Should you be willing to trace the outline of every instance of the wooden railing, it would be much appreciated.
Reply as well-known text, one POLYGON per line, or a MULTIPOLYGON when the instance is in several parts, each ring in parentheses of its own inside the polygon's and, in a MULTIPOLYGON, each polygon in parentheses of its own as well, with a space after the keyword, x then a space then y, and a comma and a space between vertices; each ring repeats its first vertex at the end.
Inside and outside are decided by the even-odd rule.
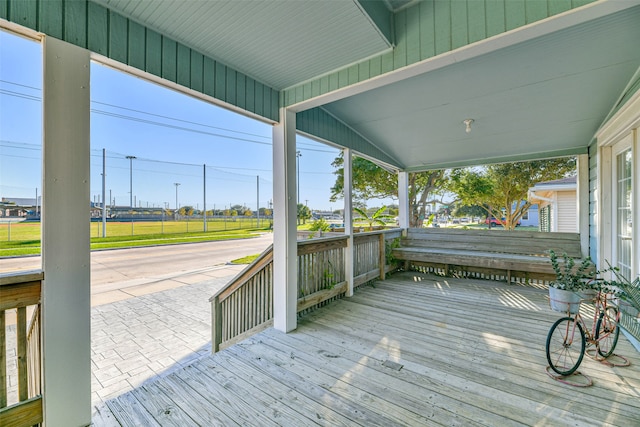
POLYGON ((43 418, 41 388, 40 355, 41 330, 40 323, 41 293, 43 272, 29 272, 0 276, 0 426, 29 426, 42 423, 43 418), (12 376, 16 381, 8 381, 12 376), (26 321, 30 315, 30 322, 26 321))
MULTIPOLYGON (((212 309, 212 351, 215 352, 273 325, 273 262, 272 247, 270 247, 210 299, 212 309)), ((348 285, 345 273, 345 251, 349 240, 347 236, 340 236, 299 241, 297 250, 298 258, 298 289, 297 312, 301 316, 345 295, 348 285)), ((395 229, 358 234, 354 236, 354 288, 377 278, 384 279, 385 275, 395 267, 387 264, 392 242, 400 237, 401 230, 395 229)))

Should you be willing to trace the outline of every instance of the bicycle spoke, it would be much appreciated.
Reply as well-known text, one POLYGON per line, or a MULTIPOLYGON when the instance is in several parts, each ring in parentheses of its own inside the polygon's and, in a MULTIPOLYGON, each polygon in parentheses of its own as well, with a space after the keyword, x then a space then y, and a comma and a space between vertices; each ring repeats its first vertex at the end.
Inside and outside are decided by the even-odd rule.
POLYGON ((553 371, 563 376, 571 375, 577 369, 581 362, 585 351, 585 338, 583 330, 580 324, 570 317, 566 317, 558 320, 551 328, 547 337, 546 352, 548 362, 553 371))

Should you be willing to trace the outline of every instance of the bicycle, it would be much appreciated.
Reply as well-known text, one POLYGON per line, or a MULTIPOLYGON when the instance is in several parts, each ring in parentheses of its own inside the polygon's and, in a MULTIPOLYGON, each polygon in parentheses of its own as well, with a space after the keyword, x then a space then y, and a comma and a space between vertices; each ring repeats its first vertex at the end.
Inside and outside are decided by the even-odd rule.
POLYGON ((567 316, 556 321, 549 331, 546 342, 546 355, 549 365, 553 371, 562 376, 568 376, 574 373, 580 365, 584 356, 587 346, 596 345, 596 354, 605 359, 612 355, 618 340, 620 329, 618 325, 620 318, 620 313, 617 306, 608 304, 609 299, 606 293, 598 291, 594 300, 580 300, 580 307, 584 301, 593 301, 595 306, 593 322, 591 330, 588 329, 579 310, 571 318, 570 308, 567 309, 567 316))

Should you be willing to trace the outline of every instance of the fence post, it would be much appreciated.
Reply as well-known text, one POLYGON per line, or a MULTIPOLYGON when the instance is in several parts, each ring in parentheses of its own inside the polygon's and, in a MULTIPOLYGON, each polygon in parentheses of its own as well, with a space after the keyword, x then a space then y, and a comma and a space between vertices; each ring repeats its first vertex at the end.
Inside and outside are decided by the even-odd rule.
POLYGON ((215 353, 219 351, 219 348, 222 341, 222 313, 220 301, 218 295, 211 301, 212 331, 212 353, 215 353))
POLYGON ((385 280, 386 253, 385 246, 385 235, 386 234, 383 233, 379 234, 379 264, 380 276, 380 280, 385 280))

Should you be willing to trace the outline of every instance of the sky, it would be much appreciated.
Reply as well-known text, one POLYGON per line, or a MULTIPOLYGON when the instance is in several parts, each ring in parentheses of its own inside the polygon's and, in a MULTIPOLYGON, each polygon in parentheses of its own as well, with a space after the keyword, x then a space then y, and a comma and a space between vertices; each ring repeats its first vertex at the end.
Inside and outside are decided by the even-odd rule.
MULTIPOLYGON (((99 64, 91 63, 91 201, 102 201, 102 149, 106 150, 106 201, 119 206, 166 206, 172 209, 176 206, 176 189, 179 206, 203 207, 205 181, 207 210, 241 204, 255 210, 259 194, 260 207, 268 207, 272 196, 272 125, 227 110, 99 64), (206 164, 206 181, 203 177, 206 164)), ((0 30, 0 196, 12 198, 35 198, 36 192, 41 195, 41 103, 42 71, 41 46, 37 43, 0 30)), ((314 210, 341 209, 343 201, 330 202, 330 189, 336 179, 331 164, 339 153, 338 149, 298 135, 300 195, 300 201, 314 210)), ((382 202, 375 200, 368 205, 381 206, 382 202)))

